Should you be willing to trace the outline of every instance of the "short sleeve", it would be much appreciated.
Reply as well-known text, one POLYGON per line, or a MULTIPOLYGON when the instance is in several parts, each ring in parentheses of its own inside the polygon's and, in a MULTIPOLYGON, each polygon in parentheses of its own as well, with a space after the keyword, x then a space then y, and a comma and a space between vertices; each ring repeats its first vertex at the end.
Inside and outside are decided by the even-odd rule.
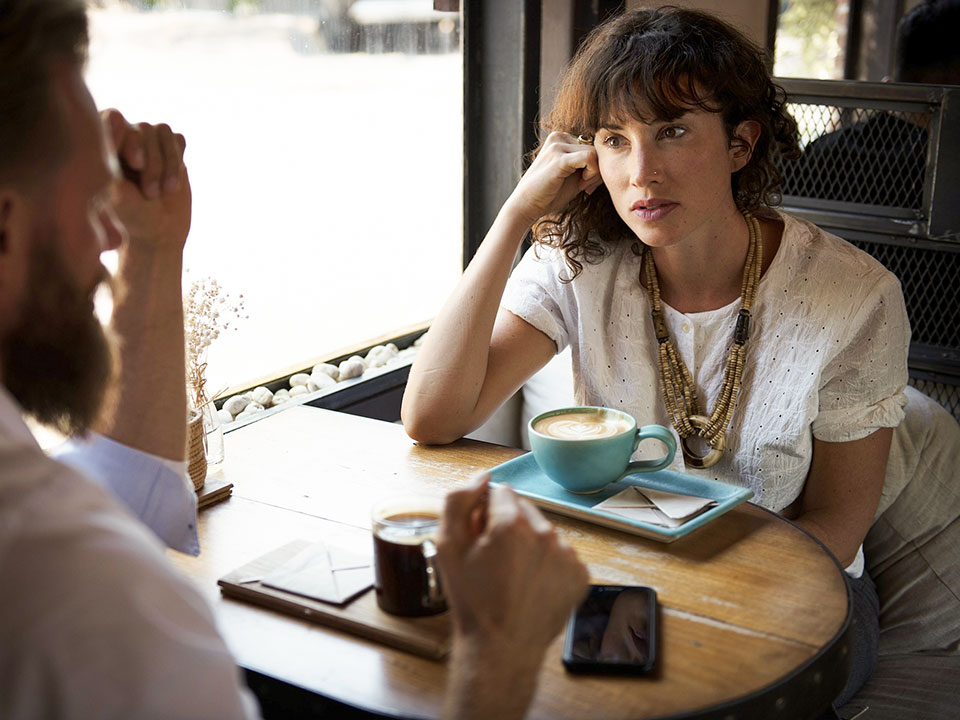
POLYGON ((819 413, 812 426, 814 438, 829 442, 845 442, 861 439, 884 427, 897 427, 903 418, 906 399, 904 392, 908 377, 907 365, 910 331, 900 284, 892 274, 885 272, 851 320, 832 341, 840 347, 823 370, 819 395, 819 413))
POLYGON ((569 283, 564 283, 561 278, 570 276, 559 251, 552 248, 533 246, 526 252, 509 279, 501 302, 501 306, 550 337, 556 343, 558 353, 569 344, 569 319, 572 304, 570 300, 572 294, 569 283))

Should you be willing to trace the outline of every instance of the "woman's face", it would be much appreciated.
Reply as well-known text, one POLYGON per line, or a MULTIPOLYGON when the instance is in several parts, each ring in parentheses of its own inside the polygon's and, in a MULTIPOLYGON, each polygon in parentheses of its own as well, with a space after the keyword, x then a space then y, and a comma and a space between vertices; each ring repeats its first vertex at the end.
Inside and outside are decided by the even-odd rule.
MULTIPOLYGON (((600 172, 618 214, 644 244, 654 247, 670 246, 684 240, 706 239, 717 232, 716 223, 728 223, 736 210, 731 188, 731 174, 744 166, 749 159, 749 152, 738 146, 731 147, 720 114, 694 109, 675 120, 646 123, 636 119, 625 120, 599 129, 594 136, 600 172)), ((742 123, 738 131, 752 123, 742 123)))

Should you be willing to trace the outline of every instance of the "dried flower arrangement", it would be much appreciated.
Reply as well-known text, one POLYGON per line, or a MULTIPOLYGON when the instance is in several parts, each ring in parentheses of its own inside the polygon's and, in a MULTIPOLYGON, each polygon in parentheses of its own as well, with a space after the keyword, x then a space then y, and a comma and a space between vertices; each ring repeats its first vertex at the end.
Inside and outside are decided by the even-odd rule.
POLYGON ((186 362, 186 377, 192 406, 198 410, 215 398, 219 392, 209 396, 206 390, 207 351, 220 334, 230 328, 234 319, 244 318, 244 302, 242 293, 235 302, 224 292, 216 279, 208 276, 192 282, 184 298, 184 319, 186 362))

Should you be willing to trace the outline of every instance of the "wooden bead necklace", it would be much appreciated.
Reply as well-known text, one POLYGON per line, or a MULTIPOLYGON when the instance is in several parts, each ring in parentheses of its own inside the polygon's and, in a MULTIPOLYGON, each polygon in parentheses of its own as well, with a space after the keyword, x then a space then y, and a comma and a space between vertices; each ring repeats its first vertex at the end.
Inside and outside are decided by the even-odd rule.
POLYGON ((745 345, 749 336, 750 312, 759 282, 762 263, 762 247, 759 223, 749 212, 743 211, 749 230, 749 246, 741 286, 741 305, 719 395, 713 413, 708 417, 702 414, 696 388, 691 375, 671 340, 664 320, 656 268, 650 248, 645 248, 644 264, 655 332, 658 343, 658 364, 660 389, 673 424, 681 438, 681 446, 685 462, 695 468, 707 468, 716 464, 722 456, 726 441, 726 430, 730 423, 740 387, 745 353, 745 345), (688 439, 699 436, 711 447, 710 451, 704 456, 697 455, 688 445, 688 439))

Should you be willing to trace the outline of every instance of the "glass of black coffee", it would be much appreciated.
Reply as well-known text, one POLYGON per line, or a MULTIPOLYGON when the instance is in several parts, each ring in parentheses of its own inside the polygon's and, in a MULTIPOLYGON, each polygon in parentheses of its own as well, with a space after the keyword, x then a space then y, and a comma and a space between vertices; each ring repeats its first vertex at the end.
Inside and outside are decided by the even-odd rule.
POLYGON ((383 500, 375 505, 372 516, 377 603, 381 609, 392 614, 406 616, 432 615, 446 610, 446 604, 441 585, 436 558, 436 541, 439 530, 442 500, 427 496, 403 496, 383 500))

